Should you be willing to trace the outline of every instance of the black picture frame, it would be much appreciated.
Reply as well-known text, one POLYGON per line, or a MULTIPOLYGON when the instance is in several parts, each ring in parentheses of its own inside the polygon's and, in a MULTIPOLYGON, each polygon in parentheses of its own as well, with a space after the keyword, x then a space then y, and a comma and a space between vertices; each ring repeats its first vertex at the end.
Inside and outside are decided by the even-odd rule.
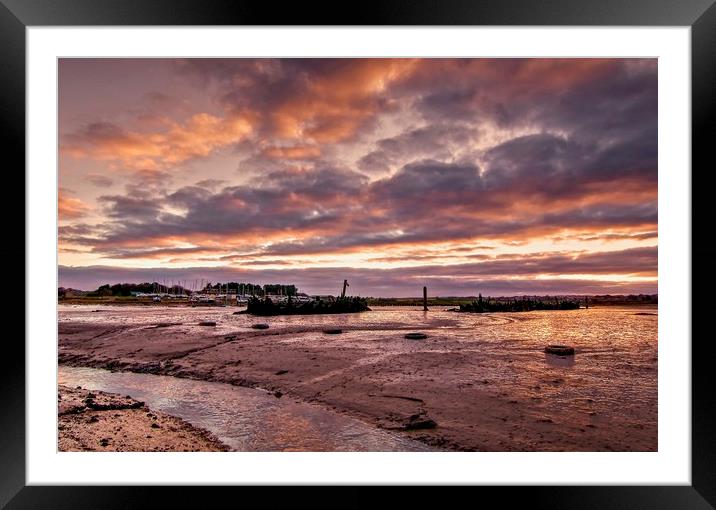
MULTIPOLYGON (((258 2, 219 0, 0 0, 0 120, 5 148, 5 161, 13 161, 16 168, 25 168, 25 29, 32 26, 149 25, 492 25, 691 26, 692 119, 692 235, 709 232, 714 214, 703 205, 710 188, 706 179, 715 167, 712 137, 716 130, 716 6, 713 0, 602 0, 596 3, 583 0, 503 0, 481 1, 469 0, 364 2, 340 5, 258 2), (693 171, 696 166, 702 167, 699 174, 693 171)), ((601 509, 612 508, 646 509, 713 508, 716 503, 716 424, 712 411, 716 404, 712 363, 712 335, 705 334, 683 339, 685 347, 692 341, 692 482, 691 486, 487 487, 479 489, 499 496, 500 506, 521 503, 532 507, 601 509)), ((169 491, 143 487, 42 487, 25 485, 25 349, 19 340, 6 339, 5 362, 0 372, 0 423, 0 506, 11 508, 130 508, 159 504, 167 506, 186 501, 186 488, 173 487, 169 491)), ((714 250, 705 239, 692 248, 692 271, 703 271, 692 287, 692 315, 700 324, 707 313, 708 300, 696 297, 711 288, 713 277, 705 266, 713 258, 714 250)), ((350 488, 352 495, 344 500, 352 506, 367 506, 374 501, 365 489, 350 488)), ((422 501, 422 491, 417 490, 402 503, 411 504, 411 498, 422 501)), ((226 498, 226 490, 211 491, 211 498, 226 498)), ((280 493, 272 492, 272 507, 277 506, 280 493)), ((205 499, 203 507, 212 504, 205 499)))

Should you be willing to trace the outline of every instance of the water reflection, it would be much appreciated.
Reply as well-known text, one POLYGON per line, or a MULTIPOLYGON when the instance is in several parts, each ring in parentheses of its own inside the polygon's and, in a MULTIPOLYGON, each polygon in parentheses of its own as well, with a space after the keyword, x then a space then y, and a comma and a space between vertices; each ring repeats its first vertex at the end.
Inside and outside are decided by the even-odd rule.
POLYGON ((123 372, 113 372, 96 369, 60 366, 58 380, 60 384, 127 395, 144 402, 152 409, 177 416, 196 426, 209 430, 234 450, 241 451, 432 451, 426 445, 374 427, 354 419, 333 413, 318 406, 290 401, 286 398, 278 399, 266 392, 224 384, 163 376, 123 372))
POLYGON ((573 367, 575 364, 575 355, 567 356, 562 356, 553 354, 545 353, 545 360, 548 365, 555 367, 573 367))

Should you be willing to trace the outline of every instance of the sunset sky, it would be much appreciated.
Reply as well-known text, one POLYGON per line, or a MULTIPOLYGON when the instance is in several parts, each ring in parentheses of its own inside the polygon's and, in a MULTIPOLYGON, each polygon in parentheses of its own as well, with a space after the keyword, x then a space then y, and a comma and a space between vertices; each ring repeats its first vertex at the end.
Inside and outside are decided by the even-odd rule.
POLYGON ((367 296, 418 296, 426 284, 431 295, 657 293, 657 63, 655 59, 187 59, 60 59, 59 64, 59 285, 88 290, 105 283, 184 280, 236 281, 297 284, 305 293, 338 293, 346 277, 352 293, 367 296))

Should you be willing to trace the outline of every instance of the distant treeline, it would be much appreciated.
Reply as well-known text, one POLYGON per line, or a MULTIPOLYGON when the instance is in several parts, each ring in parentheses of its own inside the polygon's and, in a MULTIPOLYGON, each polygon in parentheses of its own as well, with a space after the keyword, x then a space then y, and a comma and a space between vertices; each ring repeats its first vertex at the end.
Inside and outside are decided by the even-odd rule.
POLYGON ((563 299, 555 298, 552 300, 538 300, 526 297, 518 298, 514 298, 510 300, 489 298, 483 299, 480 293, 477 300, 470 303, 459 305, 459 312, 483 313, 488 312, 514 312, 544 310, 571 310, 580 308, 580 301, 572 299, 563 299))
MULTIPOLYGON (((658 304, 658 295, 639 294, 633 295, 563 295, 551 296, 547 295, 539 296, 524 296, 494 297, 489 299, 496 301, 503 302, 525 299, 529 299, 533 301, 540 301, 551 302, 557 299, 564 301, 578 301, 583 304, 603 306, 612 305, 658 304)), ((373 306, 422 306, 423 302, 422 298, 416 297, 386 298, 376 297, 368 297, 368 305, 373 306)), ((475 296, 445 296, 437 297, 428 297, 428 306, 457 306, 474 302, 479 298, 475 296)))
POLYGON ((333 314, 344 313, 355 313, 365 311, 370 311, 366 299, 359 297, 339 297, 334 300, 326 301, 320 299, 308 302, 295 302, 289 298, 285 303, 275 303, 268 298, 263 299, 255 298, 249 299, 247 306, 246 313, 261 316, 290 315, 333 314))
POLYGON ((181 293, 180 287, 176 287, 173 291, 168 287, 162 287, 157 283, 147 283, 133 284, 125 283, 112 285, 108 284, 102 285, 95 290, 87 293, 86 296, 90 297, 113 296, 122 296, 124 297, 132 295, 132 292, 150 293, 155 292, 159 292, 160 287, 163 292, 172 292, 176 294, 181 293))
MULTIPOLYGON (((402 298, 391 298, 369 297, 367 299, 369 306, 423 306, 423 299, 410 297, 402 298)), ((455 306, 473 301, 475 297, 428 297, 428 306, 455 306)))
POLYGON ((658 304, 658 294, 631 294, 629 295, 602 295, 588 296, 589 304, 602 305, 612 305, 635 304, 658 304))
MULTIPOLYGON (((147 293, 189 294, 193 291, 179 284, 169 285, 158 282, 146 282, 136 284, 132 283, 110 284, 102 285, 93 291, 80 293, 88 297, 95 297, 112 296, 127 297, 135 293, 147 293)), ((268 294, 278 294, 286 296, 297 296, 297 289, 296 285, 272 284, 263 285, 239 282, 207 284, 203 287, 199 286, 194 290, 199 293, 208 291, 225 292, 228 288, 229 292, 251 295, 262 296, 268 294)), ((58 287, 58 297, 63 298, 67 294, 78 295, 80 291, 58 287)))

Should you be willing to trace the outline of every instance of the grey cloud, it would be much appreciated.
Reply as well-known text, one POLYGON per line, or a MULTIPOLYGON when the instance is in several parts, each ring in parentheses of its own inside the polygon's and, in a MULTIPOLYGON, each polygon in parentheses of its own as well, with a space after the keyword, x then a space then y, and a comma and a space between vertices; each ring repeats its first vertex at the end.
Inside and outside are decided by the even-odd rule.
POLYGON ((126 221, 152 221, 156 219, 161 210, 161 205, 160 201, 149 197, 141 197, 122 195, 112 195, 108 196, 101 196, 98 200, 105 205, 105 209, 107 216, 114 219, 126 221))
POLYGON ((400 165, 428 157, 442 161, 452 159, 457 148, 468 146, 477 135, 478 129, 472 126, 454 123, 444 123, 442 124, 432 124, 419 128, 408 130, 394 137, 381 139, 376 143, 377 149, 367 154, 360 159, 357 164, 359 168, 371 173, 383 172, 396 165, 400 165))

